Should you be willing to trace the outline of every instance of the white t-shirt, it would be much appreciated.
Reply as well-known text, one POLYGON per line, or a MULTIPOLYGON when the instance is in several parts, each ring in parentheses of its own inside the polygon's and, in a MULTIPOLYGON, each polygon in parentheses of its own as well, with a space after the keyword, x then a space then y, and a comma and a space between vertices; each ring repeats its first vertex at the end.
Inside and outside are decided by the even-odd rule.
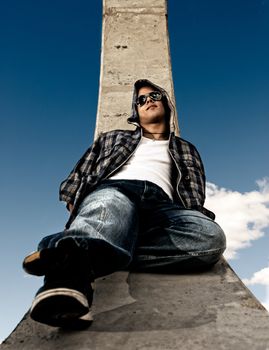
POLYGON ((110 179, 140 180, 153 182, 163 189, 172 200, 173 189, 171 183, 171 158, 168 151, 168 140, 154 140, 142 137, 140 143, 131 158, 122 166, 118 172, 110 177, 110 179))

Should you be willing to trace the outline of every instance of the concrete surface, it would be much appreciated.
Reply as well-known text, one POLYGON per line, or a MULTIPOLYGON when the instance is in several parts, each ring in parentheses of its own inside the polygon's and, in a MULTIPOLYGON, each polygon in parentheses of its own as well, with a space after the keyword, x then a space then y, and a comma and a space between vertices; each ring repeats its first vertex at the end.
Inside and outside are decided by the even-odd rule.
POLYGON ((130 113, 131 109, 131 101, 134 81, 141 78, 146 78, 165 88, 174 99, 173 85, 170 56, 169 41, 167 26, 167 9, 165 0, 103 0, 102 46, 101 55, 101 63, 98 107, 95 137, 101 132, 119 128, 128 129, 134 128, 127 124, 126 120, 130 113))
POLYGON ((146 349, 155 350, 183 349, 208 350, 224 349, 231 350, 269 350, 269 314, 250 292, 245 287, 226 262, 222 260, 212 269, 206 272, 182 274, 157 274, 118 272, 108 277, 97 280, 95 284, 95 296, 93 308, 94 316, 94 322, 88 329, 81 331, 66 331, 39 324, 31 320, 26 316, 11 335, 1 346, 1 350, 11 349, 26 350, 55 350, 59 349, 70 350, 96 349, 101 350, 113 349, 140 350, 146 349))

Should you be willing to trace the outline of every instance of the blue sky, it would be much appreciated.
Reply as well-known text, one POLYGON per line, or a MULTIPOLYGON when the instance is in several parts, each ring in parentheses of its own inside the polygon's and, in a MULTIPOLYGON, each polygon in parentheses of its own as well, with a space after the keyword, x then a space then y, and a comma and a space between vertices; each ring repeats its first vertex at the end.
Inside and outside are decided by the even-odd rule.
MULTIPOLYGON (((1 127, 0 131, 1 161, 1 241, 0 254, 1 292, 0 340, 4 339, 13 329, 27 310, 37 289, 42 283, 42 279, 26 276, 21 267, 21 261, 26 254, 36 249, 36 244, 44 235, 61 231, 67 218, 65 206, 58 201, 58 186, 93 139, 98 93, 101 37, 101 0, 55 1, 12 0, 0 3, 0 109, 1 127)), ((229 261, 240 277, 249 283, 249 287, 262 302, 268 301, 269 275, 266 270, 264 276, 257 279, 253 274, 268 268, 269 224, 268 204, 269 182, 268 150, 269 146, 269 0, 191 0, 185 1, 169 0, 169 25, 173 75, 181 135, 197 146, 203 158, 211 190, 208 203, 217 214, 219 222, 223 221, 231 247, 229 261), (258 186, 257 179, 264 182, 258 186)))

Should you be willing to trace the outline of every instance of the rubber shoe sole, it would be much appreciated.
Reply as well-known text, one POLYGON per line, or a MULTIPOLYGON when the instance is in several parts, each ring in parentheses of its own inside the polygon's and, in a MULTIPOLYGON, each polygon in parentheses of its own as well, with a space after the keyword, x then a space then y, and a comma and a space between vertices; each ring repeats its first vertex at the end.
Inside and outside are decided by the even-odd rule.
POLYGON ((70 328, 83 328, 89 326, 93 319, 88 303, 88 301, 85 295, 76 290, 65 288, 55 288, 40 293, 35 297, 30 310, 30 317, 35 321, 55 327, 70 328))

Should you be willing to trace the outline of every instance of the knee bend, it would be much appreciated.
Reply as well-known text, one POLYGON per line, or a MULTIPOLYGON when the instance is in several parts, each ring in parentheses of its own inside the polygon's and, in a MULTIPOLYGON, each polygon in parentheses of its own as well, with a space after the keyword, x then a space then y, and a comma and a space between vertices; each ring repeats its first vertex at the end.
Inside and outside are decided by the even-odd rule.
POLYGON ((211 225, 207 225, 207 226, 204 233, 206 238, 206 241, 208 246, 208 250, 219 250, 221 255, 223 253, 226 247, 226 237, 223 230, 222 229, 218 224, 213 221, 212 220, 211 225))

